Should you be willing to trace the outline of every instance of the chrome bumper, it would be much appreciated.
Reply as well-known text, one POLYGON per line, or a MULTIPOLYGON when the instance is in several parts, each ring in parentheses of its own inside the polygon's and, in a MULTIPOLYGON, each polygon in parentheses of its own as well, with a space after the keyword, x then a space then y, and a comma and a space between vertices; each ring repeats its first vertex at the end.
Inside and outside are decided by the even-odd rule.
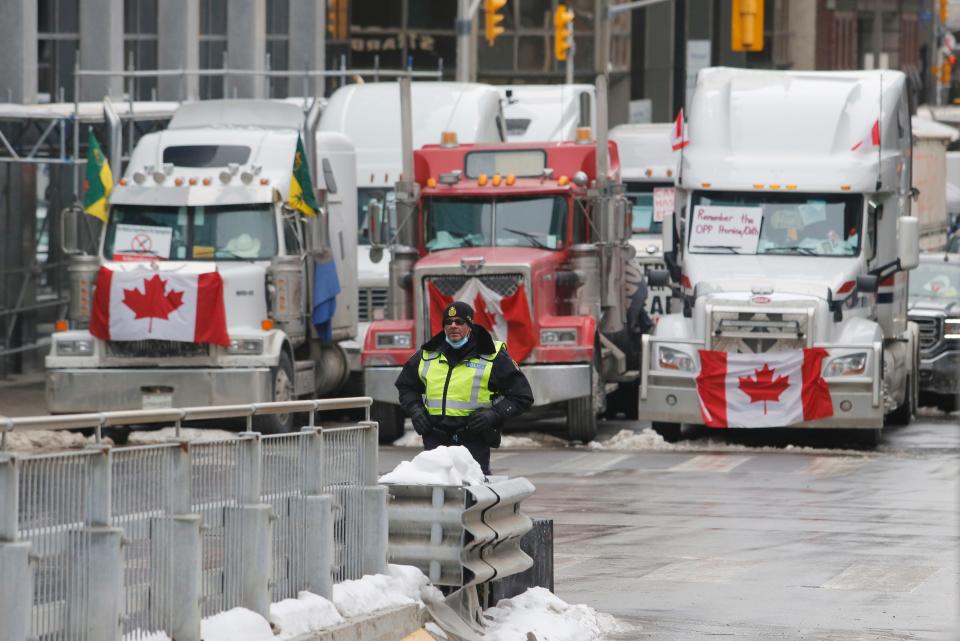
POLYGON ((270 368, 162 369, 64 369, 48 370, 46 377, 46 398, 48 411, 55 413, 70 413, 136 409, 161 406, 180 407, 267 402, 273 400, 272 384, 270 368))
MULTIPOLYGON (((585 363, 579 364, 534 365, 521 366, 521 371, 526 377, 532 389, 534 400, 534 406, 541 406, 591 395, 591 366, 585 363)), ((402 367, 369 367, 364 370, 364 393, 377 401, 393 404, 399 403, 395 382, 401 371, 402 367)))
POLYGON ((960 351, 953 350, 944 352, 930 359, 921 359, 919 370, 919 388, 921 393, 929 393, 950 395, 960 393, 960 351))

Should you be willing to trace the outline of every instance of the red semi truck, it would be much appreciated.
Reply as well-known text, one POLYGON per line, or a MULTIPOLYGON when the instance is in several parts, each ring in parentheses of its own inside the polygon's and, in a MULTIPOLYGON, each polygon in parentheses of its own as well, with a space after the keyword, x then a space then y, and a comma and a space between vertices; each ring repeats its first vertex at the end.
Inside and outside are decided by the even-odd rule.
POLYGON ((362 354, 367 394, 374 398, 373 416, 380 423, 381 441, 392 441, 403 432, 403 417, 394 383, 404 362, 441 326, 439 313, 450 300, 463 300, 475 306, 478 320, 503 341, 529 380, 538 406, 559 405, 567 417, 567 436, 572 440, 589 441, 595 436, 597 415, 605 410, 606 395, 635 380, 640 340, 632 310, 643 305, 636 302, 642 276, 633 264, 626 201, 617 177, 619 168, 616 145, 594 141, 586 128, 577 142, 459 145, 449 137, 440 145, 427 145, 413 154, 414 182, 398 187, 398 229, 391 243, 389 319, 371 323, 362 354), (597 148, 609 151, 598 162, 597 148))

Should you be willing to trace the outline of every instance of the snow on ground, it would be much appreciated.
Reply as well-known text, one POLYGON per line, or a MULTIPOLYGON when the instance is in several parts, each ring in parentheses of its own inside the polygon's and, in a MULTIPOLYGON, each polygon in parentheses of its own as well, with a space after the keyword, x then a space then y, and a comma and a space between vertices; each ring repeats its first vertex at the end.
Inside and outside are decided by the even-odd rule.
POLYGON ((419 568, 412 566, 388 564, 388 574, 395 582, 402 593, 414 600, 422 602, 425 598, 429 600, 442 600, 444 597, 438 589, 430 584, 429 579, 419 568))
MULTIPOLYGON (((7 434, 7 448, 12 451, 25 452, 48 452, 82 448, 96 443, 94 436, 86 437, 79 433, 63 430, 26 430, 24 431, 14 431, 7 434)), ((103 438, 101 443, 112 445, 113 443, 109 438, 103 438)))
POLYGON ((417 601, 403 593, 400 582, 389 575, 368 575, 360 579, 344 581, 333 586, 333 601, 338 610, 344 617, 351 618, 384 609, 417 603, 417 601))
POLYGON ((332 602, 318 595, 305 591, 301 591, 296 599, 287 599, 270 605, 270 620, 279 630, 277 640, 293 639, 298 636, 327 628, 343 623, 344 619, 332 602))
POLYGON ((569 605, 545 588, 535 587, 514 598, 501 600, 495 607, 485 610, 483 616, 486 626, 484 641, 529 641, 528 633, 532 632, 538 641, 601 641, 608 634, 627 631, 612 615, 601 613, 586 605, 569 605))
MULTIPOLYGON (((236 439, 239 435, 235 432, 215 429, 181 428, 180 433, 180 439, 195 442, 209 442, 236 439)), ((156 430, 143 431, 139 430, 132 431, 129 436, 128 445, 138 445, 164 443, 177 439, 175 427, 169 427, 156 430)))
POLYGON ((446 447, 442 446, 435 449, 419 453, 410 461, 403 461, 392 471, 380 477, 379 482, 389 484, 442 485, 479 485, 485 482, 484 475, 479 465, 474 459, 467 448, 460 446, 446 447))
POLYGON ((201 638, 205 641, 271 641, 275 639, 269 623, 260 615, 252 611, 242 608, 236 608, 202 619, 201 624, 201 638))
POLYGON ((423 441, 421 436, 412 430, 407 430, 401 437, 393 442, 393 445, 399 447, 410 447, 423 448, 423 441))
MULTIPOLYGON (((568 440, 549 434, 537 432, 524 432, 513 434, 506 434, 502 435, 501 449, 529 449, 549 447, 569 447, 568 440)), ((391 444, 397 447, 410 447, 423 448, 422 438, 414 431, 408 430, 398 439, 391 444)))

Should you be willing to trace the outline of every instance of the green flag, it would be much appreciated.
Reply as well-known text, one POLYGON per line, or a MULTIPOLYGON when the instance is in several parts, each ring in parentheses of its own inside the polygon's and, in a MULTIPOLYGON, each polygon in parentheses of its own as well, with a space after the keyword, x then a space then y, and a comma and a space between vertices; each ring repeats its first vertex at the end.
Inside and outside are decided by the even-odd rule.
POLYGON ((308 216, 316 216, 320 207, 316 199, 310 175, 308 161, 299 133, 293 165, 293 172, 288 200, 290 206, 308 216))
POLYGON ((105 158, 91 128, 89 132, 88 143, 88 149, 84 189, 83 208, 86 213, 99 219, 105 223, 107 222, 107 201, 113 186, 112 173, 109 164, 105 158))

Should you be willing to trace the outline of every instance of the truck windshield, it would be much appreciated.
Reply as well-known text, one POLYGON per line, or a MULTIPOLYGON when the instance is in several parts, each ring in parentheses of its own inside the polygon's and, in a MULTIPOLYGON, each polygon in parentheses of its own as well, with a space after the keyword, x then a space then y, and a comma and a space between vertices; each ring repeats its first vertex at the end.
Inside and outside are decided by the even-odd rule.
POLYGON ((276 255, 278 247, 276 224, 271 204, 264 203, 222 206, 170 207, 115 205, 110 210, 104 245, 104 258, 117 261, 156 259, 181 260, 245 260, 268 259, 276 255))
POLYGON ((478 246, 516 246, 555 250, 563 244, 568 208, 565 198, 561 196, 502 199, 474 198, 429 198, 424 205, 426 246, 429 251, 478 246))
POLYGON ((921 262, 909 276, 909 298, 918 298, 960 299, 960 264, 954 263, 948 263, 939 260, 928 262, 921 262))
POLYGON ((627 182, 626 187, 626 196, 632 204, 632 233, 637 234, 660 234, 662 226, 662 212, 655 212, 654 205, 654 190, 669 190, 672 199, 673 186, 669 183, 659 184, 653 183, 627 182))
POLYGON ((371 202, 377 201, 381 207, 386 207, 389 213, 390 227, 389 237, 394 236, 396 221, 395 191, 391 188, 379 187, 375 188, 358 188, 358 245, 370 245, 369 206, 371 202))
POLYGON ((689 231, 689 248, 691 253, 765 254, 832 257, 853 257, 860 252, 863 199, 861 195, 721 192, 694 192, 687 224, 689 231))

